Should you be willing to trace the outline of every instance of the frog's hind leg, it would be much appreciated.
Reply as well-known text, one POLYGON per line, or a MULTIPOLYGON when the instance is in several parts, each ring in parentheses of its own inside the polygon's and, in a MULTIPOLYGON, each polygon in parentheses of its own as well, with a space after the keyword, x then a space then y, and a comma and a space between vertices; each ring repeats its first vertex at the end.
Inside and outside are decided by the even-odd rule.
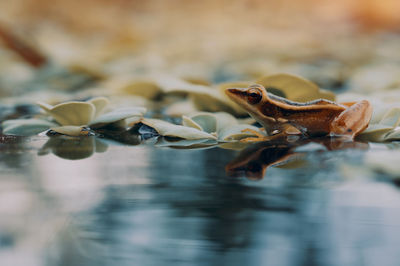
MULTIPOLYGON (((351 104, 349 108, 344 111, 337 117, 334 120, 331 124, 331 133, 334 135, 347 135, 353 138, 354 137, 363 131, 367 128, 372 115, 372 106, 368 101, 364 100, 359 102, 351 104)), ((349 102, 345 104, 350 104, 349 102)))
MULTIPOLYGON (((255 135, 255 137, 249 137, 239 140, 242 142, 251 142, 270 141, 274 140, 291 135, 299 135, 304 133, 295 126, 290 124, 283 124, 285 125, 281 125, 280 129, 275 129, 277 130, 272 131, 272 135, 265 135, 258 131, 251 129, 247 128, 241 131, 243 132, 247 132, 255 135)), ((259 129, 262 130, 266 130, 263 128, 259 129)))

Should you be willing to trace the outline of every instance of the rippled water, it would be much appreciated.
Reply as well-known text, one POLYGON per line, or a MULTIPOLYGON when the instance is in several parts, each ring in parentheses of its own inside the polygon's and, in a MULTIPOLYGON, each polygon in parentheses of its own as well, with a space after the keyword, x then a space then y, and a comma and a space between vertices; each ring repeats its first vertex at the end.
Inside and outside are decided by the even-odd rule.
POLYGON ((309 265, 398 265, 400 258, 400 194, 398 188, 384 176, 368 175, 353 168, 363 169, 363 156, 368 150, 385 149, 384 145, 346 144, 306 143, 302 146, 276 144, 272 145, 255 144, 245 152, 218 148, 188 150, 156 147, 151 145, 128 146, 91 139, 65 143, 47 144, 47 138, 29 139, 3 139, 0 148, 0 265, 309 265), (266 173, 260 177, 249 172, 265 169, 266 173))

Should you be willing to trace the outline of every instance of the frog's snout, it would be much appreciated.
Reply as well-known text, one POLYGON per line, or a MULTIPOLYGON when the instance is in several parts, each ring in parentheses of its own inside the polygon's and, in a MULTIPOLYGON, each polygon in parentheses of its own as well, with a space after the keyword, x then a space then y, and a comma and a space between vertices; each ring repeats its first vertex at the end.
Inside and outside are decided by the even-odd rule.
POLYGON ((229 88, 225 90, 225 92, 229 97, 233 97, 237 96, 242 97, 246 95, 246 89, 244 88, 229 88))
POLYGON ((233 94, 241 94, 245 93, 246 89, 247 88, 228 88, 226 91, 233 94))

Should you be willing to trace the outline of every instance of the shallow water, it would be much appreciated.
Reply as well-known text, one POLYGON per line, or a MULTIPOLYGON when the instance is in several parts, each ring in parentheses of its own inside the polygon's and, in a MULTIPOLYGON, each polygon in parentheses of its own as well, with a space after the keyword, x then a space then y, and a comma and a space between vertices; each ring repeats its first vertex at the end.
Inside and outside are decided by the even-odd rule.
POLYGON ((40 137, 32 140, 3 138, 0 147, 0 265, 259 265, 397 265, 400 260, 400 194, 398 188, 386 177, 354 170, 356 166, 363 170, 363 156, 369 151, 387 149, 384 145, 347 144, 343 145, 307 143, 299 147, 295 145, 253 146, 246 154, 218 147, 188 150, 156 147, 151 145, 128 146, 89 138, 80 142, 44 146, 48 139, 40 137), (265 151, 260 157, 250 160, 251 170, 258 170, 268 166, 262 179, 250 174, 251 179, 245 178, 246 171, 232 173, 232 169, 238 166, 260 150, 265 151))

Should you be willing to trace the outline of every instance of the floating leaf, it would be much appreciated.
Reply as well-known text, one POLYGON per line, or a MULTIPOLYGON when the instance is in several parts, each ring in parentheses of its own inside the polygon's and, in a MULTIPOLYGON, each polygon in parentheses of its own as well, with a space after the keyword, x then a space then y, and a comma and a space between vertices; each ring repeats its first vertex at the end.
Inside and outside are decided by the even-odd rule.
POLYGON ((305 102, 313 100, 322 98, 334 101, 336 96, 331 92, 322 90, 314 83, 310 81, 297 76, 283 73, 281 73, 262 77, 254 83, 256 83, 264 86, 268 92, 275 94, 279 96, 284 97, 290 100, 300 102, 305 102))
POLYGON ((55 119, 59 124, 64 125, 71 125, 76 126, 87 125, 93 119, 96 112, 96 108, 92 103, 84 102, 67 102, 52 106, 42 103, 37 103, 44 111, 55 119))
POLYGON ((181 101, 173 103, 166 107, 166 108, 164 111, 164 112, 167 116, 176 117, 180 117, 186 114, 193 113, 197 111, 197 108, 196 108, 191 100, 183 100, 185 101, 181 101))
POLYGON ((96 97, 88 101, 90 103, 94 105, 95 107, 95 113, 93 118, 95 118, 99 116, 109 104, 109 100, 107 98, 103 97, 96 97))
POLYGON ((218 111, 227 112, 236 115, 242 116, 247 113, 242 109, 230 101, 226 95, 222 91, 215 88, 208 86, 194 84, 178 79, 166 76, 161 77, 157 78, 157 84, 163 89, 164 93, 184 93, 188 94, 193 102, 197 109, 201 111, 212 112, 220 112, 218 111))
POLYGON ((392 108, 385 114, 379 124, 381 125, 395 127, 399 126, 400 122, 400 108, 392 108))
POLYGON ((215 116, 211 113, 196 113, 198 114, 189 117, 185 116, 182 117, 183 121, 182 122, 183 125, 195 128, 199 130, 204 131, 211 134, 216 133, 217 129, 217 120, 215 116))
POLYGON ((389 132, 393 130, 393 127, 382 125, 376 124, 372 124, 374 125, 369 125, 369 126, 366 130, 359 134, 356 138, 358 140, 366 141, 381 142, 385 141, 385 137, 389 132))
POLYGON ((59 127, 54 127, 50 129, 60 134, 64 135, 77 137, 78 136, 83 136, 88 135, 88 129, 81 126, 63 126, 59 127))
POLYGON ((216 139, 216 137, 210 134, 191 127, 182 126, 173 124, 162 120, 154 119, 149 119, 145 118, 140 121, 144 124, 150 127, 155 129, 161 136, 166 136, 179 138, 186 139, 216 139))
POLYGON ((216 118, 216 129, 219 134, 219 131, 229 126, 235 125, 239 123, 237 119, 235 117, 228 113, 222 112, 216 112, 218 113, 214 113, 214 115, 216 118))
POLYGON ((388 141, 393 141, 400 140, 400 129, 395 129, 385 135, 385 140, 388 141))
POLYGON ((256 137, 257 135, 251 132, 245 130, 249 129, 253 130, 260 133, 259 128, 258 128, 254 126, 243 124, 237 124, 221 129, 219 132, 218 137, 220 140, 227 141, 240 140, 249 137, 256 137))
POLYGON ((47 120, 39 119, 31 118, 33 119, 23 119, 7 120, 2 123, 3 130, 3 134, 23 136, 32 136, 47 130, 52 127, 57 126, 56 124, 48 121, 47 120))
POLYGON ((126 79, 112 80, 112 83, 108 85, 114 87, 118 87, 125 93, 141 96, 147 99, 156 99, 162 92, 162 91, 159 85, 158 86, 155 82, 148 80, 131 80, 124 78, 126 79))
POLYGON ((112 123, 132 117, 141 117, 146 111, 146 109, 141 107, 128 107, 124 108, 119 108, 106 113, 101 115, 94 120, 89 123, 89 126, 96 128, 112 123))
POLYGON ((200 112, 194 114, 190 116, 183 116, 182 122, 184 126, 192 127, 199 130, 204 131, 211 134, 216 135, 219 141, 230 141, 239 140, 248 137, 253 137, 257 135, 248 131, 243 131, 246 129, 250 129, 259 132, 259 128, 246 124, 239 124, 236 118, 231 115, 227 113, 222 112, 214 113, 200 112))
POLYGON ((400 108, 393 108, 386 112, 386 113, 378 124, 370 124, 368 128, 360 134, 357 138, 361 140, 379 142, 393 140, 398 138, 398 133, 395 133, 395 128, 399 126, 400 122, 400 108))
POLYGON ((201 131, 203 131, 203 130, 202 126, 197 123, 189 117, 184 115, 182 117, 182 122, 183 126, 191 127, 201 131))
POLYGON ((213 113, 205 112, 197 112, 188 117, 183 115, 183 125, 190 126, 209 133, 218 133, 222 129, 228 126, 234 125, 238 123, 237 119, 228 113, 222 112, 213 113))
POLYGON ((212 147, 218 144, 219 143, 215 140, 207 139, 196 139, 192 140, 184 139, 176 140, 172 141, 165 138, 160 138, 155 145, 159 147, 169 147, 176 148, 195 149, 211 147, 212 147))

